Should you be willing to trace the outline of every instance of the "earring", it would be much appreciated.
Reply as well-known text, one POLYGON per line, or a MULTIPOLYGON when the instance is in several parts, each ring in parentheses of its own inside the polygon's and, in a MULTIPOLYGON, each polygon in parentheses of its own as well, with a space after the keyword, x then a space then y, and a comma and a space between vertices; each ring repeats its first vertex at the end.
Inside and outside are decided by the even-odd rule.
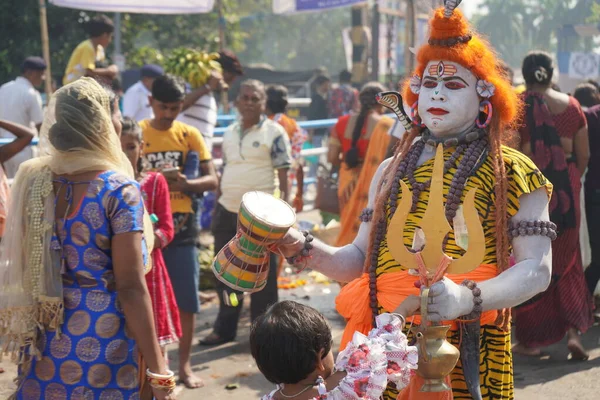
POLYGON ((476 120, 476 124, 478 128, 482 129, 486 128, 490 124, 493 113, 493 107, 490 101, 488 100, 484 100, 484 101, 480 103, 479 108, 480 112, 484 112, 488 115, 484 123, 480 123, 479 114, 476 120))
POLYGON ((422 128, 426 126, 425 125, 417 114, 418 112, 418 101, 415 101, 411 108, 411 115, 412 123, 417 126, 422 128))
POLYGON ((418 95, 420 93, 421 85, 421 78, 417 75, 413 75, 410 79, 410 84, 409 82, 411 92, 414 94, 418 95))

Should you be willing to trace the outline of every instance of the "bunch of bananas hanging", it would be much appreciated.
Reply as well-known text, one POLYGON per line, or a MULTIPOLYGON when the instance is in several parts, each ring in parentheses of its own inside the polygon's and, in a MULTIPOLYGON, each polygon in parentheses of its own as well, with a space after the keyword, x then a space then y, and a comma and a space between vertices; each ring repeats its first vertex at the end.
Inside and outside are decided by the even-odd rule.
POLYGON ((166 72, 180 77, 186 81, 194 88, 199 87, 207 83, 213 71, 222 72, 221 64, 218 62, 219 54, 215 52, 211 53, 188 48, 175 48, 168 56, 164 64, 166 72))

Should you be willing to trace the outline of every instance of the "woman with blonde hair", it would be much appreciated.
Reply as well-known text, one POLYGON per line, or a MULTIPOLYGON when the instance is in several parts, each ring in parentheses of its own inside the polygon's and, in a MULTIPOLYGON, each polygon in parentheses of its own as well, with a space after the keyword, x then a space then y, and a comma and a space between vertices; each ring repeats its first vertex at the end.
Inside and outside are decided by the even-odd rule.
POLYGON ((0 249, 0 336, 4 336, 5 352, 10 352, 19 364, 18 389, 11 399, 47 398, 143 398, 170 399, 175 383, 173 373, 167 370, 155 333, 151 303, 144 277, 146 260, 154 237, 145 235, 146 215, 138 185, 134 180, 131 166, 123 153, 111 119, 109 94, 91 78, 82 78, 60 89, 52 98, 40 137, 41 157, 22 164, 15 178, 5 234, 0 249))

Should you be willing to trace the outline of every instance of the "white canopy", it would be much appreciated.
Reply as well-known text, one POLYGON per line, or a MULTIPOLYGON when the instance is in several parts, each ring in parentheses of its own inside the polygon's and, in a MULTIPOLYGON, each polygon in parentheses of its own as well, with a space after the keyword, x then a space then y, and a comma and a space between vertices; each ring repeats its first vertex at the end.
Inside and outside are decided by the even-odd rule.
POLYGON ((301 12, 314 12, 334 8, 361 4, 368 2, 365 0, 273 0, 273 12, 276 14, 291 14, 301 12))
POLYGON ((93 11, 154 14, 176 14, 207 13, 213 9, 214 4, 214 0, 50 0, 50 2, 57 6, 93 11))

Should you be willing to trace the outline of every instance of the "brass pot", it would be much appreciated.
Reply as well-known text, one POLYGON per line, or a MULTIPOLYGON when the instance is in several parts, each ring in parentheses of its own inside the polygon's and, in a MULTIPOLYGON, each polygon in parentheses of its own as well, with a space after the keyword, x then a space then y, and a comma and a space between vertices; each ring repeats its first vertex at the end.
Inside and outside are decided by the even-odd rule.
POLYGON ((438 392, 452 390, 445 382, 445 378, 452 372, 460 356, 459 350, 446 340, 447 331, 451 328, 449 325, 428 326, 427 319, 427 306, 428 302, 429 288, 424 288, 421 294, 421 326, 412 328, 417 340, 418 355, 418 365, 417 374, 423 378, 425 382, 419 391, 424 392, 438 392))

